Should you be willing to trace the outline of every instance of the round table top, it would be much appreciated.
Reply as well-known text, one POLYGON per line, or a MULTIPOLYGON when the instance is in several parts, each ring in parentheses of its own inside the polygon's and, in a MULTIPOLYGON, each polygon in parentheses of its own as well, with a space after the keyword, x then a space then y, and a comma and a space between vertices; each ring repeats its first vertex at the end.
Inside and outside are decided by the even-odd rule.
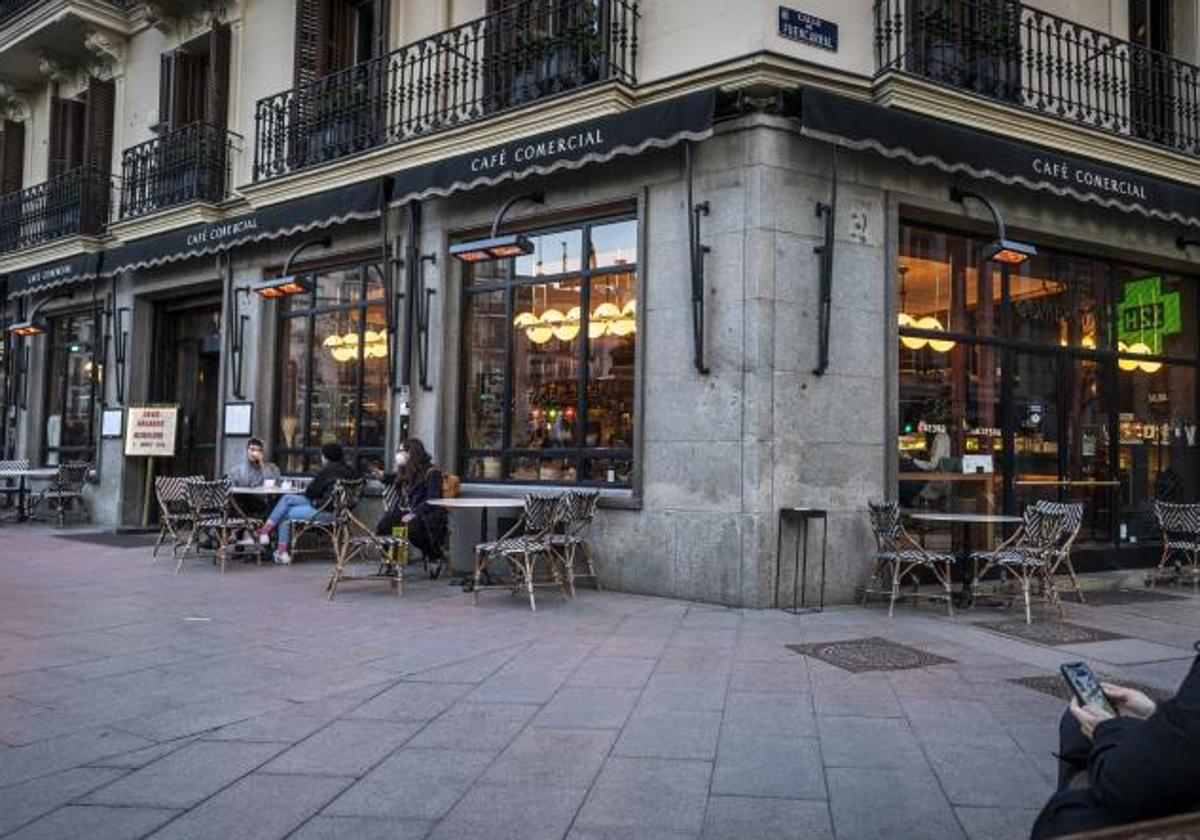
POLYGON ((1021 517, 1008 515, 972 513, 929 512, 906 513, 910 518, 924 521, 981 524, 1019 523, 1023 521, 1021 517))
POLYGON ((0 470, 0 477, 50 478, 55 476, 59 473, 57 468, 33 468, 29 469, 10 469, 0 470))
POLYGON ((461 497, 457 498, 432 499, 428 504, 449 508, 520 508, 524 507, 524 499, 515 497, 461 497))
POLYGON ((230 492, 234 494, 251 495, 283 495, 295 493, 303 493, 304 489, 304 485, 295 485, 288 487, 277 486, 269 488, 264 486, 252 487, 242 487, 234 486, 230 488, 230 492))

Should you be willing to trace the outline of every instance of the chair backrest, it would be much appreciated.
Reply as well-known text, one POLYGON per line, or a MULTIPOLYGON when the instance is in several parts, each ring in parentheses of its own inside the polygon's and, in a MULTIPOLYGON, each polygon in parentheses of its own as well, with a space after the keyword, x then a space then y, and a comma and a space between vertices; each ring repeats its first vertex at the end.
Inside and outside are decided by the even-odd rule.
POLYGON ((570 527, 577 527, 591 522, 594 517, 600 494, 599 490, 569 490, 564 497, 562 515, 564 523, 570 527))
POLYGON ((386 512, 393 512, 399 509, 402 504, 402 496, 398 488, 391 482, 384 484, 383 493, 384 508, 386 512))
POLYGON ((27 459, 13 459, 9 460, 0 460, 0 471, 19 470, 27 470, 31 468, 31 462, 27 459))
POLYGON ((524 519, 526 533, 544 533, 553 530, 562 520, 563 496, 558 494, 551 495, 530 493, 525 496, 524 519))
POLYGON ((1155 501, 1154 506, 1155 517, 1162 532, 1169 537, 1178 536, 1191 536, 1200 535, 1200 503, 1184 504, 1155 501))
POLYGON ((900 510, 898 502, 892 501, 887 501, 879 503, 868 502, 871 525, 876 541, 878 550, 895 550, 899 545, 903 531, 901 525, 900 510))
POLYGON ((227 478, 214 481, 206 480, 193 480, 185 483, 185 491, 189 506, 196 516, 223 516, 227 513, 231 483, 227 478))
POLYGON ((365 483, 363 478, 355 479, 340 479, 335 482, 327 501, 330 510, 336 521, 345 520, 357 505, 364 491, 365 483))
POLYGON ((83 486, 91 469, 91 464, 87 462, 66 462, 58 466, 58 471, 49 484, 52 491, 76 493, 82 492, 83 486))
POLYGON ((1034 506, 1053 519, 1051 532, 1047 536, 1047 541, 1053 549, 1062 549, 1068 547, 1077 535, 1082 525, 1083 507, 1082 503, 1063 503, 1039 500, 1034 506))
POLYGON ((160 504, 169 507, 187 504, 186 485, 190 482, 204 480, 202 476, 156 476, 155 481, 155 487, 156 497, 160 504))

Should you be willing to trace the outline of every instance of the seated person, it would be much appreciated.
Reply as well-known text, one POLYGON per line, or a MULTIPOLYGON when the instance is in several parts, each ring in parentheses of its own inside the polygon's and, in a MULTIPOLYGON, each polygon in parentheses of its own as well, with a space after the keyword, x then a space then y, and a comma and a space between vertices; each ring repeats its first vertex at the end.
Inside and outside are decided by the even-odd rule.
POLYGON ((278 481, 280 477, 280 471, 277 466, 266 461, 264 455, 264 444, 262 440, 256 437, 251 437, 247 443, 245 459, 228 471, 227 477, 234 487, 258 488, 264 486, 264 480, 278 481))
POLYGON ((317 511, 328 498, 338 480, 352 480, 359 477, 354 469, 344 463, 344 453, 342 447, 334 442, 323 445, 321 457, 322 468, 305 489, 304 494, 290 494, 282 497, 271 512, 259 534, 260 543, 268 546, 271 532, 278 526, 278 541, 274 562, 285 565, 292 563, 288 549, 290 536, 291 519, 313 519, 317 521, 328 520, 329 514, 317 511))
POLYGON ((1081 707, 1075 699, 1060 722, 1059 787, 1037 818, 1030 840, 1041 840, 1200 810, 1200 689, 1200 655, 1194 660, 1175 697, 1158 704, 1139 691, 1105 683, 1100 686, 1117 712, 1116 718, 1093 706, 1081 707))
POLYGON ((393 484, 399 500, 397 507, 386 511, 375 528, 378 535, 391 535, 393 526, 402 525, 406 527, 408 541, 418 548, 433 565, 430 576, 436 579, 440 573, 444 558, 441 546, 447 531, 447 510, 428 503, 442 496, 442 471, 434 465, 422 442, 412 437, 397 451, 395 474, 376 473, 377 477, 386 484, 393 484))

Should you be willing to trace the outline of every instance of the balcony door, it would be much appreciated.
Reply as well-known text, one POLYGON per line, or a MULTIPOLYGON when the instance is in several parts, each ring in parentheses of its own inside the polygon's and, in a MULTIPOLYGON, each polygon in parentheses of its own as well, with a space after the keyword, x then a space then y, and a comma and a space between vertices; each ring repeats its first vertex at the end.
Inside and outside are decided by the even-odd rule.
POLYGON ((179 421, 176 456, 163 466, 161 474, 216 476, 215 458, 219 404, 220 342, 220 300, 192 301, 185 303, 168 302, 161 305, 156 318, 156 347, 152 402, 179 405, 179 421))
POLYGON ((1129 0, 1130 50, 1130 107, 1131 129, 1135 136, 1165 145, 1175 145, 1172 70, 1173 25, 1170 0, 1129 0))
POLYGON ((1018 102, 1021 96, 1021 3, 1016 0, 908 0, 907 7, 909 26, 906 69, 926 78, 992 98, 1018 102))

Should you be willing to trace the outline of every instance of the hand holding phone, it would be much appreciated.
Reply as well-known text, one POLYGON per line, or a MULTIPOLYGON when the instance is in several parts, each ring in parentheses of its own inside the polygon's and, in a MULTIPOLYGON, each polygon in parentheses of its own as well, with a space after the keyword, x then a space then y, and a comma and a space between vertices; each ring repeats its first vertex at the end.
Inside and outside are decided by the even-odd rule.
POLYGON ((1060 668, 1063 677, 1071 688, 1080 705, 1085 707, 1092 706, 1112 716, 1116 716, 1116 711, 1104 693, 1097 677, 1090 667, 1084 662, 1063 663, 1060 668))

